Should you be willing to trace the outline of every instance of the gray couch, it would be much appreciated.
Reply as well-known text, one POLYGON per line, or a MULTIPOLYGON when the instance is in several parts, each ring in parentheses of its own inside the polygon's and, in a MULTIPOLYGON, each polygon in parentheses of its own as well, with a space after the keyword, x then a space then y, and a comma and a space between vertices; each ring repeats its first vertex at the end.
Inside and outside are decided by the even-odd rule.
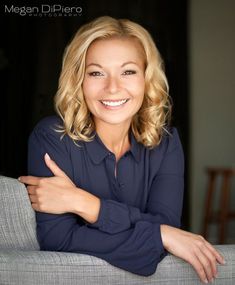
MULTIPOLYGON (((201 284, 196 274, 189 264, 173 256, 169 255, 160 263, 155 274, 148 277, 144 277, 133 274, 117 268, 100 259, 91 256, 73 253, 39 251, 39 246, 37 242, 35 228, 35 219, 34 212, 31 207, 25 186, 20 183, 16 179, 0 176, 0 284, 34 285, 35 284, 57 284, 72 285, 77 284, 81 285, 98 284, 130 284, 134 285, 151 284, 177 285, 201 284)), ((214 284, 235 284, 235 245, 222 245, 217 247, 224 256, 226 260, 226 265, 219 267, 219 277, 215 280, 214 284)))

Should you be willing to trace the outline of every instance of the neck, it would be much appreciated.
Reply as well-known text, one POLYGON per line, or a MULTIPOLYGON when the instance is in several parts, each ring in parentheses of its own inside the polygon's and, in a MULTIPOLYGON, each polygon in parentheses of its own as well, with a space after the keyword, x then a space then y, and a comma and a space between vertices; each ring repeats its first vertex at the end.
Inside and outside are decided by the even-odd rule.
POLYGON ((129 150, 130 146, 129 135, 130 123, 123 125, 125 124, 118 124, 114 125, 108 124, 104 122, 99 122, 99 124, 96 124, 96 131, 102 141, 108 150, 109 149, 113 154, 114 152, 117 162, 125 152, 129 150))

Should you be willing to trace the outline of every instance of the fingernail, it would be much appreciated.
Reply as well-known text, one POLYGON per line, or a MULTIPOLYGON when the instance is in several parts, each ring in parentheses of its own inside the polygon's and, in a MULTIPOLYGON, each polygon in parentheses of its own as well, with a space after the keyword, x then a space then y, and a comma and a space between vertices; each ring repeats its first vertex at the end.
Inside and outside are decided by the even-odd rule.
POLYGON ((214 282, 214 278, 213 277, 210 281, 212 284, 214 282))
POLYGON ((207 278, 206 280, 205 278, 204 283, 206 283, 207 285, 208 282, 207 278))
POLYGON ((18 177, 18 180, 21 181, 21 177, 18 177))
POLYGON ((226 263, 226 262, 223 258, 222 263, 224 266, 226 263))
POLYGON ((45 156, 46 159, 50 160, 50 155, 49 157, 48 153, 46 153, 45 156))

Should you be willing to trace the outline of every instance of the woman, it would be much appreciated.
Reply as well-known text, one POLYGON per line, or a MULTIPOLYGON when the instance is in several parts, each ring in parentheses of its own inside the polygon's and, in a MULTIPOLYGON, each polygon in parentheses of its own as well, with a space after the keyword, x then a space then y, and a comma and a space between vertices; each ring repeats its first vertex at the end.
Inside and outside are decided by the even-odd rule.
POLYGON ((101 17, 81 27, 65 51, 58 91, 55 98, 55 105, 59 116, 46 118, 36 126, 29 139, 28 168, 29 176, 19 177, 20 181, 27 184, 28 194, 36 214, 38 240, 42 250, 49 250, 75 252, 93 255, 104 259, 113 265, 137 274, 146 276, 154 273, 158 264, 168 252, 185 260, 193 266, 203 282, 207 283, 217 276, 216 263, 224 263, 223 257, 206 241, 202 237, 178 229, 180 224, 183 196, 183 174, 184 162, 182 149, 177 130, 169 127, 171 108, 168 92, 168 84, 164 73, 162 60, 149 33, 142 27, 128 20, 118 20, 108 17, 101 17))

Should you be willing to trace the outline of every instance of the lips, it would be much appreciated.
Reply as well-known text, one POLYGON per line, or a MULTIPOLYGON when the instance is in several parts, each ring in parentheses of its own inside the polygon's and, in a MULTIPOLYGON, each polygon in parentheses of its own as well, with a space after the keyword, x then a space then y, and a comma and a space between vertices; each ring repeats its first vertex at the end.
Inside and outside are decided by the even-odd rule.
POLYGON ((100 102, 104 105, 108 107, 118 107, 125 104, 129 99, 123 99, 119 100, 100 100, 100 102))

